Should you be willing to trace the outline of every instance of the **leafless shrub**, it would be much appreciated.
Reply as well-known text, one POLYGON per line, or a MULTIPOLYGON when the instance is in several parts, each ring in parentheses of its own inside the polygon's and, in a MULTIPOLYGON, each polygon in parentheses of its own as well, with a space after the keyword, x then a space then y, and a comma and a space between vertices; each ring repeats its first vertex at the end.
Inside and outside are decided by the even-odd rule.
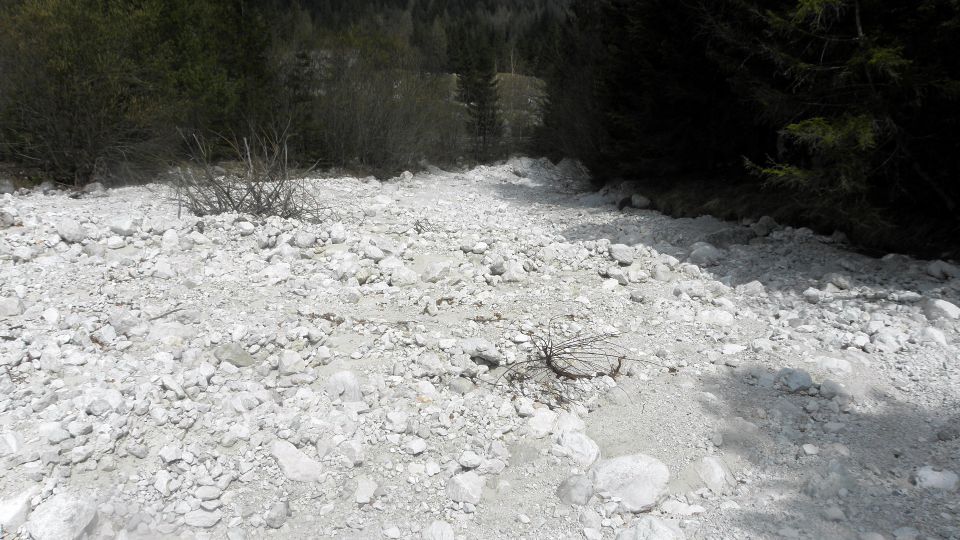
POLYGON ((494 384, 508 389, 517 395, 529 397, 551 405, 560 406, 583 400, 589 393, 600 388, 604 384, 600 381, 607 378, 616 379, 622 374, 625 364, 633 355, 613 340, 617 335, 613 333, 566 332, 560 320, 555 318, 548 323, 544 332, 524 332, 531 340, 533 348, 528 358, 510 365, 498 378, 494 384))
POLYGON ((195 134, 184 138, 191 149, 192 158, 190 163, 177 169, 176 180, 176 194, 179 208, 184 206, 195 215, 202 216, 232 212, 263 217, 272 216, 310 220, 319 219, 328 208, 321 204, 303 178, 312 168, 298 175, 292 174, 288 151, 289 137, 286 128, 280 130, 261 131, 240 139, 219 138, 236 158, 236 163, 225 169, 214 165, 212 161, 213 144, 203 137, 195 134))

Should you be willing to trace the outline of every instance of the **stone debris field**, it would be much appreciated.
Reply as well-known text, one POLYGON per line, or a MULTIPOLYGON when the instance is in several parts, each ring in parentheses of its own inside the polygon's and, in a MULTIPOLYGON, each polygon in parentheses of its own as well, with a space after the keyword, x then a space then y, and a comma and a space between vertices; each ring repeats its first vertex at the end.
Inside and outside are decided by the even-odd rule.
POLYGON ((846 248, 841 234, 822 236, 765 219, 737 225, 712 218, 674 219, 647 208, 650 201, 623 186, 595 192, 576 163, 516 158, 507 163, 454 172, 433 169, 392 179, 324 178, 309 181, 329 206, 318 222, 226 214, 198 218, 179 208, 171 189, 158 185, 72 192, 38 188, 0 195, 0 538, 45 540, 181 538, 524 539, 655 540, 760 538, 886 540, 960 539, 960 267, 898 255, 872 258, 846 248), (541 342, 599 335, 617 368, 572 381, 547 371, 514 385, 521 366, 537 366, 541 342))

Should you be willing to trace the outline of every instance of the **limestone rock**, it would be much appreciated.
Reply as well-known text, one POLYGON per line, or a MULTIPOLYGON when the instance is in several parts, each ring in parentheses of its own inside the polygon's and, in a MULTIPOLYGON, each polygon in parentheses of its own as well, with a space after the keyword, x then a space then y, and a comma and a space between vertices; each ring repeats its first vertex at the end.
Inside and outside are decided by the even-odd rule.
POLYGON ((34 540, 74 540, 80 538, 96 521, 98 512, 95 499, 89 494, 66 492, 61 492, 51 497, 39 505, 30 515, 25 527, 34 540))
POLYGON ((621 498, 619 507, 622 511, 635 513, 648 511, 654 507, 667 486, 670 476, 668 468, 660 461, 653 457, 643 454, 633 454, 600 461, 589 471, 597 494, 621 498))
POLYGON ((485 479, 474 472, 468 471, 454 476, 447 482, 446 489, 447 494, 450 499, 456 502, 465 502, 475 504, 480 502, 485 483, 485 479))
POLYGON ((320 463, 314 460, 298 449, 290 442, 278 439, 271 444, 271 454, 276 460, 278 465, 283 473, 288 479, 301 482, 321 482, 325 477, 320 463))

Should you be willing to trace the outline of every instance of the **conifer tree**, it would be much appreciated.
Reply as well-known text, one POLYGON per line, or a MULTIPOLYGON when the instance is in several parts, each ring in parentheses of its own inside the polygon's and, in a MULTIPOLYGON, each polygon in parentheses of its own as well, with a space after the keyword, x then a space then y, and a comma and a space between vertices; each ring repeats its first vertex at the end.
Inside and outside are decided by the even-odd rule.
POLYGON ((475 159, 482 160, 489 156, 496 147, 502 134, 503 125, 499 109, 499 92, 493 58, 489 50, 482 46, 477 48, 460 51, 457 81, 457 99, 466 106, 468 118, 467 125, 469 134, 472 139, 475 159))

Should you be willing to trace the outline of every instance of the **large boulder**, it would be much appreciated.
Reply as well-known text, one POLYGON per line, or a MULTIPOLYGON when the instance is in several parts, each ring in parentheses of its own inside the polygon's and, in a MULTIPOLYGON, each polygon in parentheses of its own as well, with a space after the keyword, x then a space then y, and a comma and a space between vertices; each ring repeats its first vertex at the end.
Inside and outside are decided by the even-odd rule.
POLYGON ((97 517, 97 504, 95 498, 84 494, 68 492, 61 492, 51 497, 42 503, 31 513, 26 525, 26 530, 34 540, 74 540, 80 538, 95 524, 97 517))
POLYGON ((619 510, 626 512, 645 512, 651 510, 665 491, 670 479, 670 473, 665 464, 653 457, 643 454, 632 454, 600 461, 591 469, 590 474, 596 492, 601 495, 620 499, 619 510))
POLYGON ((948 301, 940 299, 929 299, 923 305, 923 311, 928 320, 934 321, 940 319, 949 319, 954 320, 960 318, 960 307, 948 301))

